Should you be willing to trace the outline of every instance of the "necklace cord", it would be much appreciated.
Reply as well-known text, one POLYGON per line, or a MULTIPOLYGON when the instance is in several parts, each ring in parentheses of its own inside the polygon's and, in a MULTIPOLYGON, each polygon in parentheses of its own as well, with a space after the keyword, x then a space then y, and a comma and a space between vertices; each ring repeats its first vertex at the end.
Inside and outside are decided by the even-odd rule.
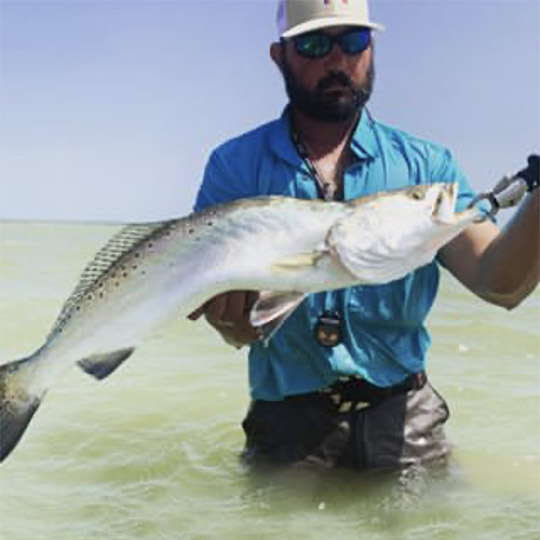
MULTIPOLYGON (((336 189, 332 189, 332 183, 325 180, 323 176, 320 172, 315 163, 310 157, 310 152, 307 143, 301 139, 291 117, 290 127, 291 137, 299 155, 304 162, 310 174, 315 181, 320 197, 326 201, 332 201, 337 200, 336 195, 339 189, 343 190, 343 186, 335 186, 336 189)), ((339 168, 338 166, 344 151, 347 149, 351 135, 357 127, 359 121, 360 115, 358 115, 355 121, 350 126, 346 135, 347 143, 338 160, 334 169, 334 174, 339 168)))

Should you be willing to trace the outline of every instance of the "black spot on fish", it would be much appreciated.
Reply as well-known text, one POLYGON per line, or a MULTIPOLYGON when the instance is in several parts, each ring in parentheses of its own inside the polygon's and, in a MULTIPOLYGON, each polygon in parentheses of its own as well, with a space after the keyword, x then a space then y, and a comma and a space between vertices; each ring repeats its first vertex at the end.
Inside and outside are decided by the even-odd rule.
POLYGON ((147 246, 150 250, 153 246, 153 243, 148 243, 147 246))
POLYGON ((410 191, 410 197, 416 200, 423 200, 425 197, 425 192, 421 187, 417 187, 417 188, 410 191))
POLYGON ((125 272, 121 275, 125 278, 128 276, 127 272, 125 272))

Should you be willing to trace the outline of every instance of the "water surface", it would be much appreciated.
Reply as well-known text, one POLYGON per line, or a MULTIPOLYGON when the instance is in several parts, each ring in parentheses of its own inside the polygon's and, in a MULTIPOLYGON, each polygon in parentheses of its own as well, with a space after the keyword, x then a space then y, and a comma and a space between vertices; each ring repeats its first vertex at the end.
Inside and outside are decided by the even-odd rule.
MULTIPOLYGON (((540 296, 538 292, 512 313, 483 304, 445 274, 437 305, 429 319, 434 342, 428 367, 432 381, 449 403, 452 413, 447 430, 456 448, 449 470, 405 479, 340 470, 317 475, 304 471, 269 471, 255 476, 237 459, 244 440, 239 425, 248 402, 245 353, 225 346, 205 324, 179 320, 150 339, 109 379, 98 383, 74 367, 52 388, 20 445, 0 468, 0 538, 12 540, 251 539, 324 539, 535 540, 540 538, 540 296)), ((118 227, 99 225, 23 223, 0 223, 0 362, 25 356, 41 344, 84 265, 118 227)))

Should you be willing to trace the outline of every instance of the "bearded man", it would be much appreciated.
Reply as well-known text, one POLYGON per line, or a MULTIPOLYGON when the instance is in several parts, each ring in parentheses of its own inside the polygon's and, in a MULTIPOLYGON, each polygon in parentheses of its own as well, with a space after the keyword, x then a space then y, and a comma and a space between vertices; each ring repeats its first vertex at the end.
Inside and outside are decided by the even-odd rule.
MULTIPOLYGON (((266 346, 258 340, 258 332, 249 324, 249 313, 258 291, 235 291, 216 297, 191 316, 193 320, 203 314, 228 343, 238 347, 249 344, 249 379, 252 402, 243 426, 247 439, 244 456, 250 461, 364 468, 395 467, 445 459, 450 449, 442 428, 449 415, 447 404, 429 383, 424 369, 431 339, 424 324, 437 292, 441 264, 463 284, 485 300, 511 309, 536 287, 539 273, 539 194, 537 188, 527 198, 512 226, 502 232, 490 221, 472 225, 439 252, 437 260, 396 281, 380 286, 357 287, 309 296, 282 325, 266 346)), ((269 54, 283 75, 289 103, 280 118, 219 146, 210 157, 196 203, 195 210, 234 199, 264 195, 280 195, 306 199, 347 200, 387 190, 435 182, 458 182, 459 188, 457 211, 465 208, 475 196, 448 149, 375 121, 366 107, 374 84, 374 33, 381 27, 369 19, 367 0, 289 0, 278 3, 279 42, 272 43, 269 54)), ((395 215, 396 227, 400 227, 400 216, 395 215)))

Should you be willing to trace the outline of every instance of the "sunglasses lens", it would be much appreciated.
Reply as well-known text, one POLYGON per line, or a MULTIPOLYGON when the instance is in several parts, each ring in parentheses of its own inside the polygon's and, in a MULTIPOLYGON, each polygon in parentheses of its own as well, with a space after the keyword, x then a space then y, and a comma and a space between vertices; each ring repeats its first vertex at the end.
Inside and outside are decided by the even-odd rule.
POLYGON ((351 31, 346 33, 341 36, 340 44, 342 49, 345 54, 353 55, 361 53, 368 48, 371 40, 371 33, 369 29, 362 28, 357 30, 351 31))
POLYGON ((320 58, 326 55, 330 50, 332 46, 332 39, 326 34, 318 32, 312 32, 314 33, 304 34, 296 37, 295 42, 296 50, 298 54, 308 58, 320 58))
POLYGON ((359 28, 343 33, 337 37, 331 36, 322 32, 313 32, 297 36, 294 41, 297 53, 302 56, 313 59, 321 58, 327 55, 333 47, 334 40, 338 40, 340 46, 343 52, 348 55, 356 55, 366 50, 371 42, 371 31, 367 28, 359 28))

